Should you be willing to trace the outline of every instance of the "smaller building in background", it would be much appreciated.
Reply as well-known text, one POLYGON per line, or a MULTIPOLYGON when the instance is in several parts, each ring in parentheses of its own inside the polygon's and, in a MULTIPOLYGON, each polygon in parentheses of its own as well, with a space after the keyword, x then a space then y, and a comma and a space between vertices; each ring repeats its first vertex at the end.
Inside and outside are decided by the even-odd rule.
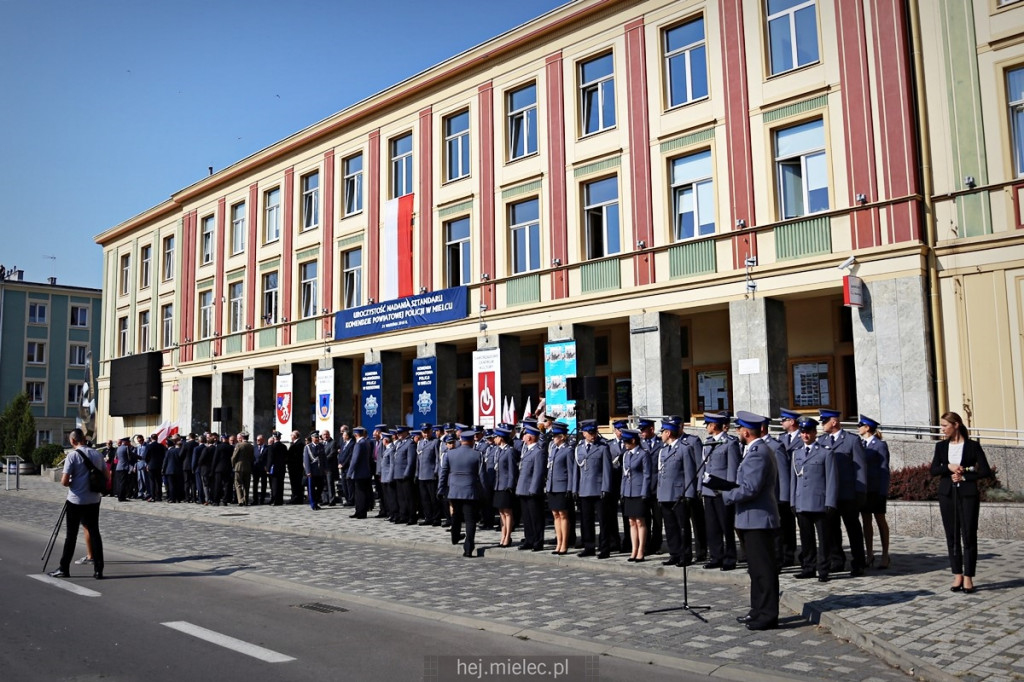
POLYGON ((0 411, 20 393, 27 393, 36 424, 36 444, 63 443, 68 432, 75 427, 83 401, 89 399, 87 385, 90 363, 94 374, 97 368, 100 337, 101 289, 59 285, 55 276, 42 283, 23 280, 23 271, 14 268, 0 268, 0 411))

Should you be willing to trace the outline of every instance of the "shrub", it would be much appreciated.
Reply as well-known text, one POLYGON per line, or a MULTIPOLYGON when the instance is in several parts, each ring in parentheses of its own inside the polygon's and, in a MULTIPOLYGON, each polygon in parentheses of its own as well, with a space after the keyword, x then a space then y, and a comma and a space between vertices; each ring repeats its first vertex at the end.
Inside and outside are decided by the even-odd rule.
POLYGON ((57 458, 63 460, 64 452, 63 447, 57 444, 45 444, 35 449, 31 454, 31 460, 37 466, 52 467, 57 458))
MULTIPOLYGON (((938 486, 939 478, 931 475, 929 463, 892 470, 888 498, 909 501, 933 501, 938 499, 938 486)), ((997 477, 997 467, 992 467, 992 477, 977 480, 981 501, 1001 499, 1001 494, 989 494, 989 491, 1002 490, 1002 486, 997 477)))

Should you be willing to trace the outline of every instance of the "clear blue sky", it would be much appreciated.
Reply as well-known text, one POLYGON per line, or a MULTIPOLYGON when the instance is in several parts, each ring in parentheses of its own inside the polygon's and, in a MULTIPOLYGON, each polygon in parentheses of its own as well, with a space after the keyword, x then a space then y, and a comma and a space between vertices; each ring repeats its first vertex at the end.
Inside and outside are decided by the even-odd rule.
POLYGON ((21 267, 27 280, 42 281, 55 274, 61 284, 100 287, 102 253, 93 236, 167 199, 172 193, 206 176, 208 166, 220 169, 412 75, 559 6, 565 0, 304 0, 297 3, 257 0, 0 0, 0 255, 0 265, 21 267))

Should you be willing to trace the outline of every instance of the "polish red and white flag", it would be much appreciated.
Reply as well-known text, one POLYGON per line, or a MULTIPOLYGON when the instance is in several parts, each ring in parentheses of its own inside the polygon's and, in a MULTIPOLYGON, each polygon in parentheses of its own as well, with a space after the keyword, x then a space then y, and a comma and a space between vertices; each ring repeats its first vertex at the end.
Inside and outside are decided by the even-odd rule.
POLYGON ((380 245, 381 289, 381 302, 413 295, 413 256, 412 243, 413 229, 412 218, 414 202, 414 194, 408 194, 401 197, 387 201, 384 207, 384 224, 382 229, 380 245))

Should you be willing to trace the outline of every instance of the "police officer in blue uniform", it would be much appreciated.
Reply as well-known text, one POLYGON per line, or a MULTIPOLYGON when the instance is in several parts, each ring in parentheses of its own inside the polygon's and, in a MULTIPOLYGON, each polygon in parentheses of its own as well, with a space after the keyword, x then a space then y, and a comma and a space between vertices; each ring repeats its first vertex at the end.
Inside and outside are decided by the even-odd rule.
MULTIPOLYGON (((703 497, 707 530, 707 538, 710 561, 704 565, 704 569, 732 570, 736 568, 737 559, 736 538, 734 530, 735 508, 727 505, 717 491, 703 485, 701 490, 703 497)), ((702 446, 705 473, 734 483, 740 460, 740 447, 736 438, 725 433, 725 427, 730 419, 721 413, 703 413, 707 436, 702 446)))
POLYGON ((736 471, 735 488, 722 491, 722 498, 726 504, 735 508, 735 526, 742 534, 747 556, 748 570, 750 578, 750 612, 737 618, 750 630, 768 630, 778 627, 779 603, 779 580, 774 553, 774 542, 779 526, 779 518, 776 496, 778 472, 775 457, 762 438, 762 426, 767 421, 765 417, 749 412, 741 411, 736 414, 740 436, 746 445, 746 451, 736 471))
POLYGON ((580 421, 580 428, 583 438, 576 446, 573 453, 574 463, 570 470, 572 476, 570 487, 579 501, 581 510, 581 535, 583 550, 578 556, 582 557, 597 556, 601 559, 610 557, 612 534, 618 540, 617 509, 611 493, 613 483, 611 455, 607 445, 601 441, 595 420, 580 421), (600 523, 599 535, 595 536, 595 519, 600 523))
POLYGON ((859 437, 844 430, 840 424, 838 411, 822 409, 820 415, 823 433, 818 439, 819 444, 831 452, 838 470, 839 486, 837 514, 830 517, 830 561, 832 571, 844 571, 846 558, 844 553, 840 525, 840 519, 850 541, 851 561, 851 577, 863 576, 866 563, 864 541, 860 513, 866 502, 867 486, 867 469, 863 443, 859 437))
POLYGON ((474 449, 481 454, 485 486, 484 495, 479 504, 480 528, 484 530, 494 530, 496 525, 495 510, 493 503, 493 492, 496 482, 496 460, 495 435, 493 429, 489 429, 484 432, 484 439, 474 444, 474 449))
POLYGON ((362 519, 366 518, 372 502, 372 471, 371 464, 373 443, 367 438, 366 429, 361 426, 357 426, 352 429, 354 440, 350 459, 346 474, 352 485, 355 509, 351 517, 362 519))
POLYGON ((652 486, 652 465, 647 451, 640 447, 640 432, 623 428, 620 432, 623 450, 622 455, 622 472, 621 494, 625 514, 629 520, 631 550, 629 562, 645 562, 647 534, 646 516, 647 512, 647 502, 652 486))
POLYGON ((838 497, 838 473, 834 459, 828 451, 817 442, 817 421, 809 417, 802 417, 798 422, 801 443, 792 449, 793 456, 790 481, 791 503, 800 532, 801 550, 799 556, 801 570, 795 577, 799 579, 810 579, 817 575, 820 582, 829 581, 829 516, 834 515, 838 497))
POLYGON ((874 563, 872 517, 878 525, 882 553, 879 569, 886 569, 890 566, 889 547, 889 528, 886 517, 886 505, 890 481, 890 456, 888 447, 878 431, 879 423, 875 420, 860 414, 858 426, 859 434, 863 441, 865 453, 867 473, 867 490, 866 503, 862 513, 862 518, 866 551, 866 565, 870 568, 874 563))
POLYGON ((447 452, 441 467, 438 483, 438 496, 447 499, 453 510, 451 529, 452 544, 456 546, 462 536, 461 526, 464 520, 466 525, 463 557, 470 558, 474 556, 477 506, 483 495, 484 483, 482 473, 480 453, 470 446, 473 440, 473 432, 468 430, 461 433, 461 445, 447 452))
POLYGON ((540 431, 536 426, 525 423, 522 436, 523 444, 519 474, 516 491, 521 506, 524 537, 518 549, 523 550, 542 551, 544 542, 544 491, 547 456, 539 443, 540 431))
POLYGON ((497 510, 499 515, 501 535, 499 546, 504 547, 511 547, 511 534, 514 527, 514 509, 517 503, 515 495, 516 479, 518 472, 517 460, 518 455, 512 445, 512 431, 508 424, 494 428, 494 465, 495 473, 494 488, 491 496, 493 508, 497 510))
MULTIPOLYGON (((663 528, 662 509, 657 498, 657 490, 656 471, 652 470, 652 483, 648 498, 646 502, 647 506, 646 521, 648 532, 646 547, 649 554, 660 554, 663 538, 663 528)), ((655 420, 641 417, 638 421, 641 448, 645 450, 653 465, 657 460, 657 454, 662 446, 662 441, 655 433, 655 420)))
POLYGON ((416 503, 415 468, 417 458, 415 445, 409 437, 410 429, 407 425, 397 425, 394 430, 395 436, 393 458, 393 478, 398 506, 398 523, 409 525, 415 525, 417 520, 416 503))
POLYGON ((621 504, 622 467, 621 463, 622 455, 625 449, 622 442, 621 435, 622 430, 628 428, 628 420, 620 419, 612 421, 615 437, 607 442, 612 459, 612 496, 617 511, 621 509, 622 527, 624 536, 619 532, 618 519, 618 513, 615 522, 615 531, 611 538, 611 551, 616 552, 622 551, 629 543, 629 521, 621 504))
POLYGON ((699 478, 703 473, 703 444, 700 438, 693 434, 686 433, 681 416, 671 415, 665 418, 679 427, 679 439, 688 449, 696 479, 687 481, 688 488, 685 500, 692 530, 694 561, 703 562, 707 560, 707 530, 704 511, 704 507, 700 492, 699 478))
POLYGON ((568 441, 568 425, 562 422, 556 422, 551 425, 550 431, 551 439, 548 446, 547 457, 547 482, 545 488, 548 505, 553 517, 556 540, 556 548, 553 553, 557 555, 565 555, 568 549, 570 522, 569 510, 572 503, 570 492, 571 469, 574 465, 572 457, 572 448, 568 441))
POLYGON ((381 432, 381 446, 379 458, 380 482, 387 519, 394 523, 398 522, 399 514, 394 479, 394 434, 392 430, 387 429, 381 432))
POLYGON ((656 491, 657 500, 661 508, 669 554, 669 558, 661 563, 668 566, 689 566, 693 560, 693 547, 689 513, 686 501, 687 494, 694 494, 696 489, 694 480, 696 473, 691 447, 680 438, 680 425, 673 420, 663 420, 661 427, 662 445, 651 459, 657 462, 656 471, 657 480, 656 491))
POLYGON ((775 457, 778 471, 778 482, 777 497, 780 519, 780 526, 775 543, 775 551, 776 557, 779 562, 779 569, 796 564, 796 522, 791 506, 791 493, 790 489, 792 453, 781 439, 772 438, 768 432, 770 422, 766 421, 762 426, 762 431, 761 435, 765 444, 771 449, 775 457))
POLYGON ((416 475, 423 517, 420 525, 440 526, 441 520, 441 513, 437 498, 437 487, 439 467, 440 441, 434 437, 432 424, 424 423, 420 426, 422 437, 416 445, 417 450, 416 475))

